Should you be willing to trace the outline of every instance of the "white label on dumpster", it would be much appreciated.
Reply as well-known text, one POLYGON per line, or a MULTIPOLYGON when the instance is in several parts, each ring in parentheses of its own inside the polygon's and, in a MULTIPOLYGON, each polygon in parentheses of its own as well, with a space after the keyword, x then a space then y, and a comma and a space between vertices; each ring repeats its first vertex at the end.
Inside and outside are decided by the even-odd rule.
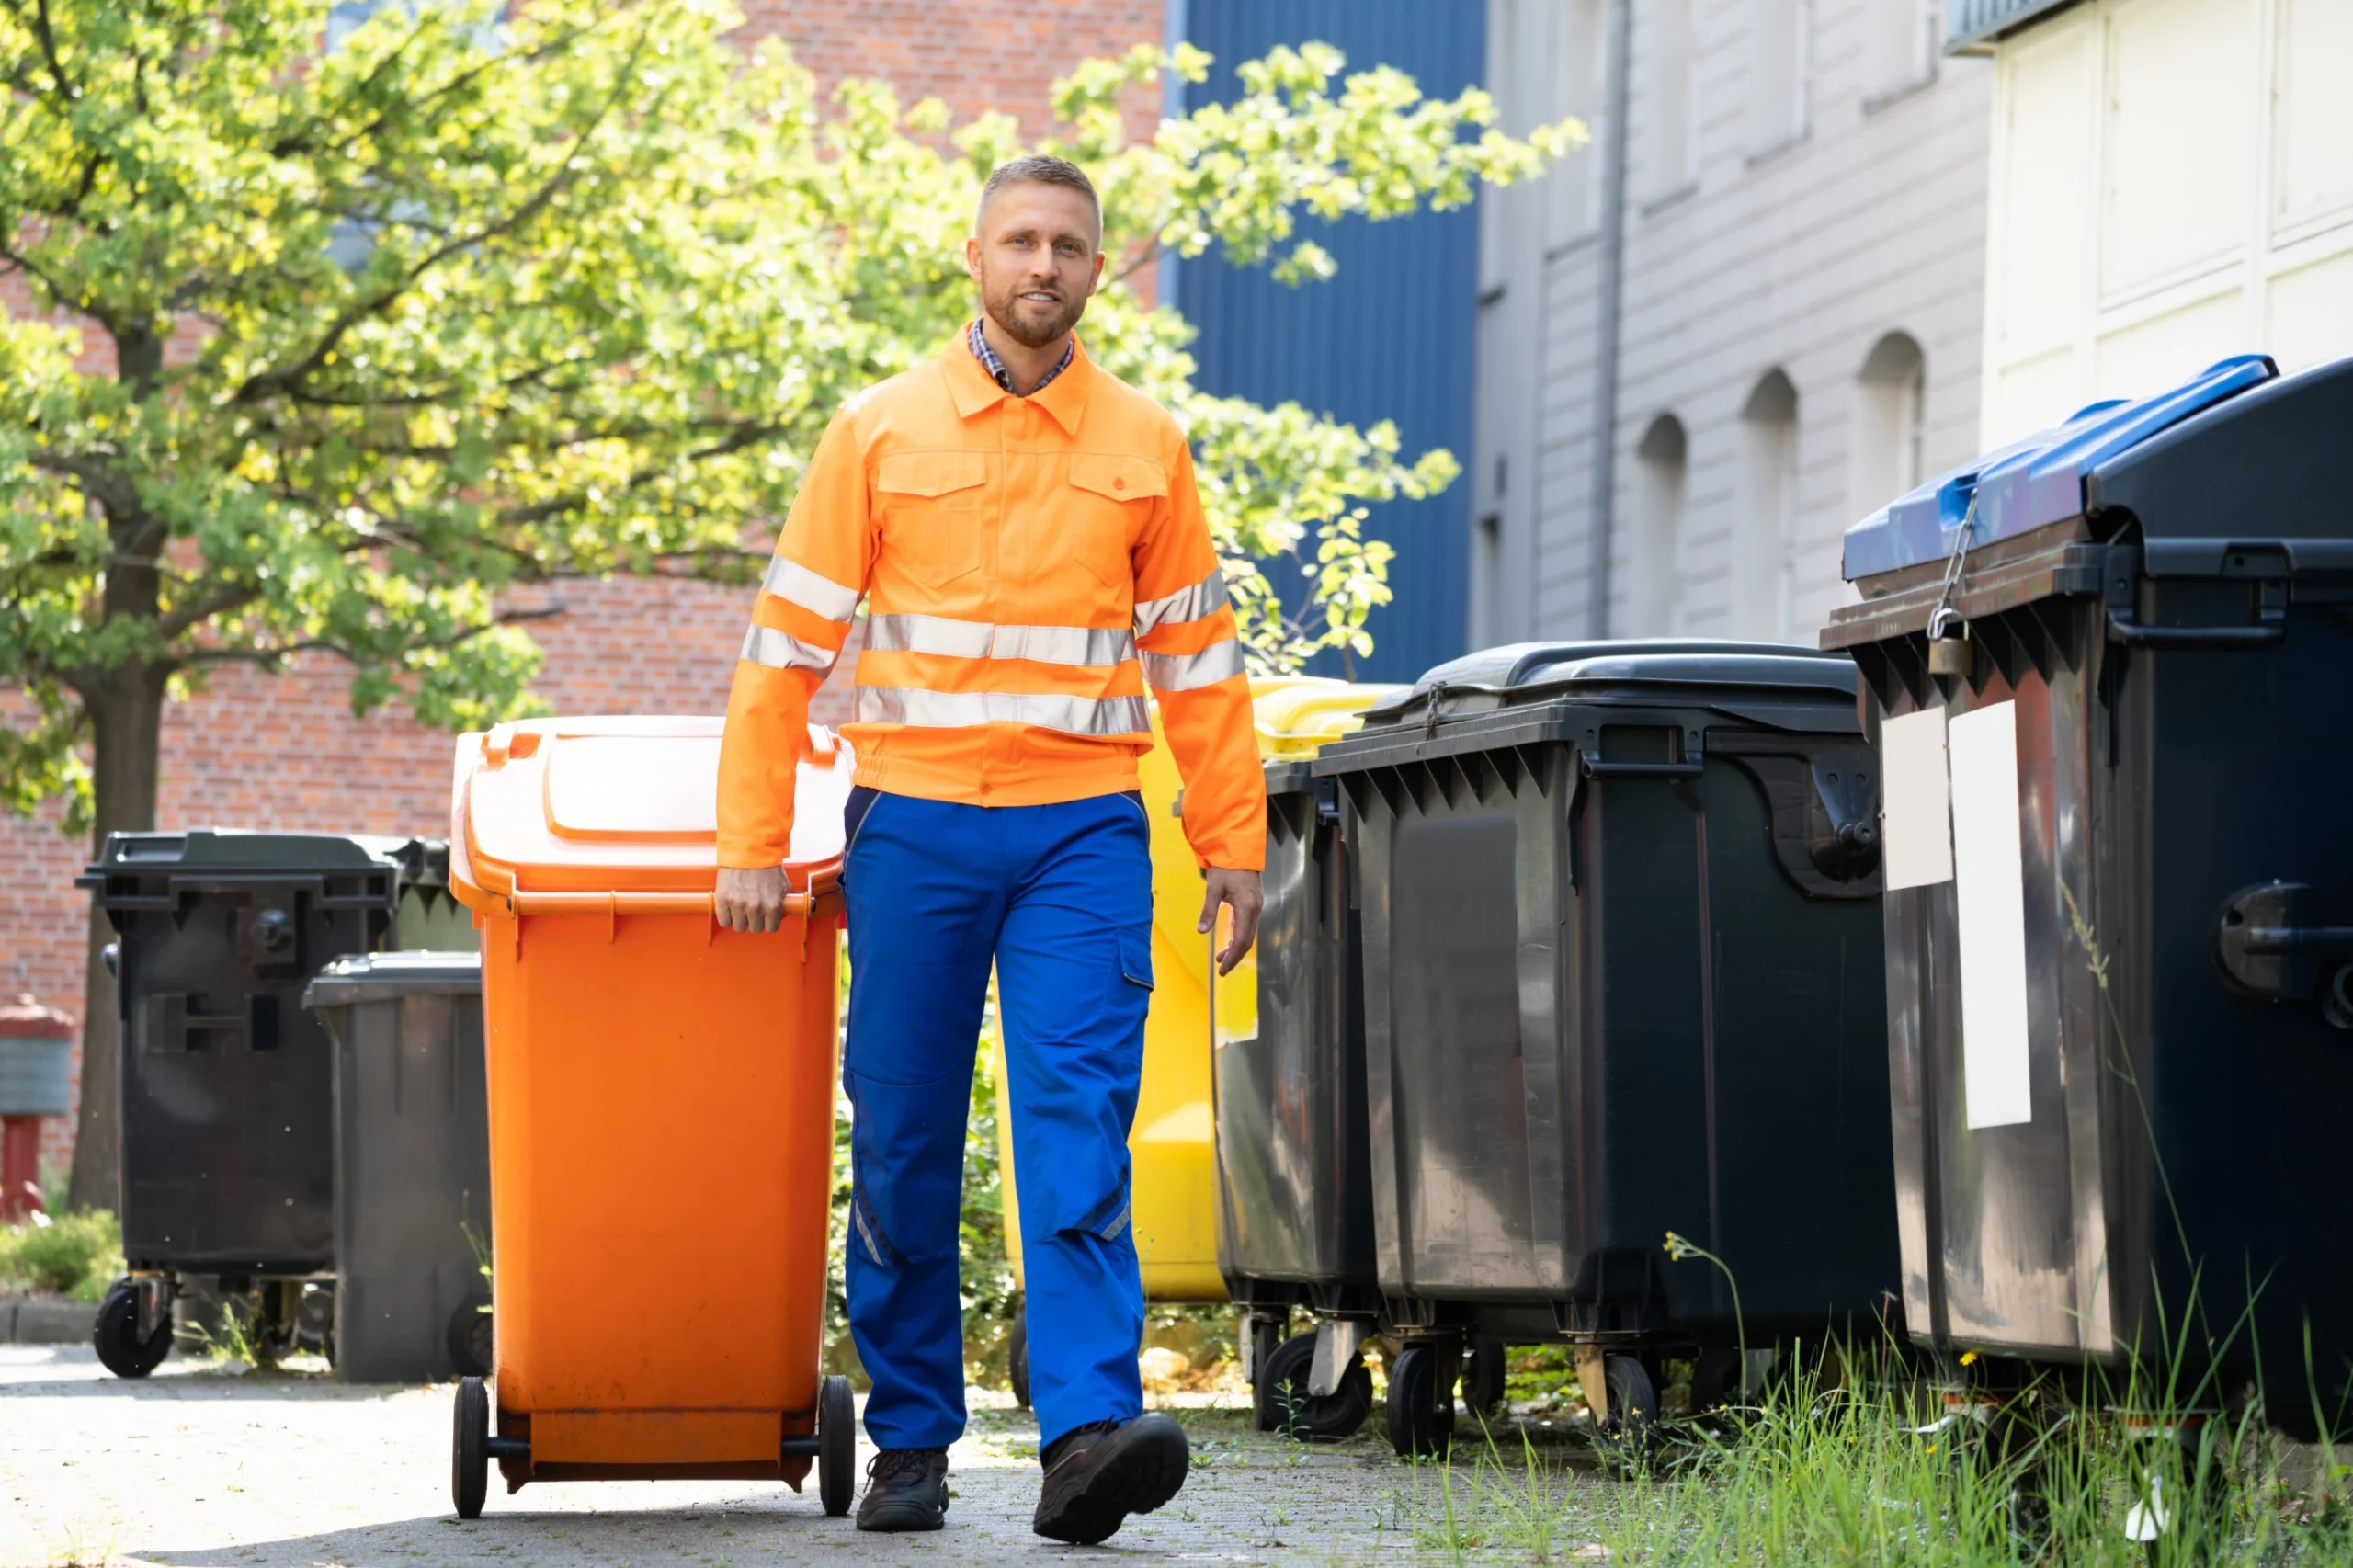
POLYGON ((2021 833, 2015 703, 2004 701, 1953 718, 1949 723, 1950 799, 1956 863, 1962 1046, 1967 1124, 1972 1130, 2030 1121, 2030 1086, 2021 833))
POLYGON ((1948 783, 1947 717, 1940 706, 1885 720, 1881 729, 1885 889, 1889 892, 1948 882, 1954 873, 1948 783))

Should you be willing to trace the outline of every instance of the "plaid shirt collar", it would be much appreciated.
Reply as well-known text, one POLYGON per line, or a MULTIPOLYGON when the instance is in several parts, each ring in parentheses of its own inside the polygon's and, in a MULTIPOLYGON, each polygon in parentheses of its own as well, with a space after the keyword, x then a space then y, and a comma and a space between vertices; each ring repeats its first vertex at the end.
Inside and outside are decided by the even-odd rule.
POLYGON ((985 340, 979 320, 975 319, 968 330, 968 343, 972 352, 984 369, 1004 391, 1022 396, 1033 396, 1050 384, 1070 366, 1074 356, 1074 337, 1066 341, 1065 351, 1058 364, 1028 393, 1016 392, 1009 370, 985 340))

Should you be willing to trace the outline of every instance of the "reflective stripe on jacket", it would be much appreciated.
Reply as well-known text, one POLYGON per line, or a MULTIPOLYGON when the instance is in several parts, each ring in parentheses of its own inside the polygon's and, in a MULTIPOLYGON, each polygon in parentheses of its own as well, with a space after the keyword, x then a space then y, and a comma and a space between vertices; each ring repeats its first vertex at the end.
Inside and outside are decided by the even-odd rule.
POLYGON ((1162 703, 1165 732, 1184 781, 1184 830, 1203 864, 1254 870, 1263 865, 1266 802, 1235 622, 1196 491, 1188 446, 1167 412, 1076 353, 1070 368, 1029 399, 1006 393, 978 364, 960 332, 938 358, 874 387, 845 405, 813 454, 759 595, 733 679, 719 773, 718 851, 722 866, 773 866, 786 857, 791 835, 795 768, 807 745, 807 703, 841 653, 861 597, 869 604, 867 642, 856 666, 856 719, 843 729, 858 757, 857 782, 891 792, 981 805, 1045 804, 1138 789, 1135 759, 1151 747, 1147 687, 1162 703))

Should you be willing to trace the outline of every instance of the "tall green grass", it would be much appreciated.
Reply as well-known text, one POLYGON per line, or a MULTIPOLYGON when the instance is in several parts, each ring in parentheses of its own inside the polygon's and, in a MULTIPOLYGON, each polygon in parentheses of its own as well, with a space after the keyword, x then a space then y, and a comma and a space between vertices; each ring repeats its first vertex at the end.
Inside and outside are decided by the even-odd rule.
POLYGON ((1918 1381, 1842 1387, 1856 1356, 1813 1357, 1813 1369, 1775 1378, 1754 1405, 1698 1418, 1668 1419, 1639 1445, 1537 1443, 1511 1426, 1464 1429, 1448 1460, 1416 1466, 1398 1494, 1398 1513, 1421 1555, 1453 1562, 1606 1562, 1649 1565, 1899 1564, 1932 1568, 2057 1563, 2143 1568, 2353 1564, 2353 1511, 2347 1508, 2347 1471, 2327 1449, 2295 1449, 2265 1434, 2251 1412, 2197 1424, 2156 1416, 2127 1422, 2111 1409, 2154 1407, 2126 1388, 2111 1406, 2029 1386, 1995 1403, 1990 1395, 1943 1396, 1918 1381))

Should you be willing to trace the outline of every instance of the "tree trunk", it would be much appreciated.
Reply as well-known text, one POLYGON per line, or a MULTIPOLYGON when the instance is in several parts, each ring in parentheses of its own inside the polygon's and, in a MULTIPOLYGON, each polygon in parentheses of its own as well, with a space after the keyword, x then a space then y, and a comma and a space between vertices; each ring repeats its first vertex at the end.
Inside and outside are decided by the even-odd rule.
MULTIPOLYGON (((153 829, 160 764, 160 722, 166 678, 165 671, 130 664, 109 673, 106 685, 81 692, 94 736, 95 822, 92 845, 94 861, 109 834, 153 829)), ((67 1206, 119 1210, 120 1159, 119 1069, 116 985, 104 962, 104 949, 115 939, 112 926, 94 899, 90 913, 83 1036, 82 1088, 67 1206)))

